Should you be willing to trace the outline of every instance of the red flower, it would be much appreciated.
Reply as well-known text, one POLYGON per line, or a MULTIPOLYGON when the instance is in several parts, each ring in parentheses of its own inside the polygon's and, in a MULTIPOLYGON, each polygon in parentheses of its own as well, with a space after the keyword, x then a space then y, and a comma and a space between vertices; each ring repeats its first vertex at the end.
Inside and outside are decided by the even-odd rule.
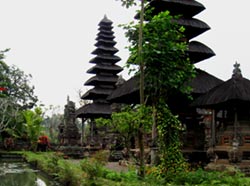
POLYGON ((4 91, 8 89, 4 87, 0 87, 0 91, 4 91))

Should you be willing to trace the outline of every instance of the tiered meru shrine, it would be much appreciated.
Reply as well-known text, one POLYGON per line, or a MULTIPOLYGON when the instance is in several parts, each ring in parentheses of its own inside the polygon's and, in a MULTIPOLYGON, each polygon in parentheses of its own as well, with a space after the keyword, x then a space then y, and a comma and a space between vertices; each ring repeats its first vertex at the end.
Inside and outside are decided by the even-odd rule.
MULTIPOLYGON (((239 66, 236 62, 234 71, 231 79, 225 82, 200 69, 196 69, 197 75, 191 82, 193 101, 180 94, 175 95, 169 105, 173 112, 178 115, 186 129, 182 136, 183 144, 183 152, 190 161, 206 160, 208 156, 217 159, 226 159, 230 162, 241 162, 250 158, 250 81, 242 77, 239 66)), ((118 86, 118 73, 122 71, 122 68, 115 64, 121 60, 115 54, 119 51, 115 48, 114 33, 112 30, 112 21, 105 16, 99 23, 99 32, 97 35, 96 49, 91 54, 97 55, 89 61, 95 65, 86 72, 94 75, 84 85, 94 87, 81 96, 85 100, 93 101, 76 110, 76 117, 81 118, 83 123, 88 120, 91 121, 90 134, 84 142, 86 146, 98 146, 101 148, 108 148, 113 139, 107 128, 100 128, 96 127, 94 120, 101 117, 107 118, 111 116, 115 104, 119 109, 119 104, 134 104, 139 103, 139 79, 135 76, 118 86)), ((194 38, 210 29, 208 25, 202 21, 194 17, 206 8, 200 3, 193 0, 152 0, 147 7, 154 7, 152 14, 156 14, 162 11, 169 10, 171 15, 182 15, 179 19, 174 21, 185 27, 185 38, 188 43, 188 48, 187 53, 192 63, 196 64, 215 55, 213 51, 207 46, 199 41, 195 41, 194 38)), ((145 141, 145 145, 150 144, 145 141)))

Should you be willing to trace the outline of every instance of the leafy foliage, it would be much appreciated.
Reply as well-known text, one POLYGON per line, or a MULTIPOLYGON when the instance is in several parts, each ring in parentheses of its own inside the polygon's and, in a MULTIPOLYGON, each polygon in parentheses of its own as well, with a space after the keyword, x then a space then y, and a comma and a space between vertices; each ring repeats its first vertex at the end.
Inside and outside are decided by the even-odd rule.
MULTIPOLYGON (((185 53, 187 49, 187 43, 183 40, 184 36, 183 33, 185 29, 177 24, 172 20, 179 18, 170 15, 168 11, 166 11, 152 17, 148 22, 144 24, 143 29, 143 58, 145 65, 145 84, 146 94, 153 96, 165 96, 173 89, 177 89, 185 93, 189 93, 191 89, 186 86, 185 82, 189 79, 194 77, 194 67, 189 61, 185 53)), ((138 32, 138 25, 133 23, 123 26, 127 30, 126 34, 132 46, 129 46, 130 56, 128 63, 128 67, 135 64, 139 64, 138 55, 138 50, 137 52, 138 44, 137 34, 138 32)))
POLYGON ((34 94, 34 86, 30 86, 30 81, 32 77, 30 74, 26 74, 21 70, 17 67, 13 65, 9 66, 3 61, 5 57, 5 52, 9 51, 7 50, 0 52, 0 87, 2 87, 6 90, 0 92, 0 97, 8 97, 10 98, 23 109, 27 109, 31 108, 35 105, 38 100, 36 96, 34 94))
POLYGON ((151 109, 150 107, 142 106, 137 105, 133 110, 132 108, 128 106, 123 108, 121 112, 115 113, 112 114, 111 119, 107 119, 101 118, 97 119, 96 122, 99 125, 103 126, 107 126, 112 130, 115 132, 118 132, 120 136, 124 139, 126 148, 129 149, 131 148, 131 138, 135 137, 137 134, 139 127, 139 126, 142 122, 146 131, 150 131, 151 125, 152 124, 151 109))
POLYGON ((182 126, 180 122, 177 117, 173 115, 167 106, 166 106, 163 101, 161 104, 157 105, 157 110, 158 110, 157 114, 158 132, 160 145, 161 157, 161 162, 158 168, 159 168, 159 176, 164 176, 168 179, 170 179, 176 174, 183 171, 187 171, 188 169, 188 164, 186 163, 184 158, 180 149, 181 145, 179 137, 179 135, 182 130, 182 126))
MULTIPOLYGON (((221 185, 233 186, 238 185, 242 186, 250 184, 250 179, 239 172, 233 175, 231 175, 226 172, 210 172, 199 169, 198 170, 189 172, 183 171, 173 175, 172 180, 168 182, 164 182, 162 179, 158 179, 152 174, 146 174, 145 180, 140 180, 137 175, 135 171, 121 172, 115 172, 104 167, 100 165, 99 168, 98 178, 97 175, 94 180, 88 179, 87 173, 82 170, 79 164, 74 163, 69 160, 62 159, 60 154, 56 153, 41 153, 23 152, 26 160, 30 163, 37 167, 38 169, 42 170, 57 180, 65 185, 73 186, 90 185, 105 185, 128 186, 151 186, 170 185, 168 186, 177 185, 184 185, 189 186, 198 185, 202 186, 221 185)), ((91 166, 90 162, 87 163, 91 166)))
POLYGON ((21 70, 15 66, 9 66, 4 62, 5 54, 9 49, 4 51, 0 51, 0 107, 0 132, 4 131, 13 137, 17 137, 22 135, 23 131, 22 114, 21 112, 24 110, 30 109, 35 105, 38 100, 34 93, 34 87, 30 85, 31 75, 27 75, 21 70))
POLYGON ((16 124, 18 121, 19 116, 20 118, 20 108, 9 98, 2 98, 4 97, 0 98, 0 134, 2 131, 6 131, 7 128, 13 129, 18 127, 16 124))
POLYGON ((36 108, 34 111, 30 110, 26 110, 22 112, 24 121, 25 131, 27 135, 28 140, 31 142, 31 149, 34 150, 36 149, 37 143, 38 138, 42 130, 43 129, 41 124, 43 120, 42 115, 42 111, 40 108, 36 108))
MULTIPOLYGON (((129 47, 130 55, 127 65, 129 68, 131 65, 140 65, 142 58, 145 66, 143 70, 145 71, 145 93, 151 100, 152 106, 156 109, 155 126, 158 126, 159 137, 161 153, 161 164, 159 167, 159 175, 170 177, 177 172, 185 170, 187 166, 180 150, 180 145, 179 135, 181 128, 181 124, 176 116, 173 115, 167 105, 168 99, 172 92, 177 90, 183 93, 189 94, 191 92, 191 88, 186 86, 186 82, 195 75, 194 67, 190 62, 186 54, 187 48, 187 44, 185 41, 183 33, 185 29, 173 21, 178 18, 170 15, 168 11, 166 11, 152 17, 150 17, 151 12, 146 12, 148 21, 143 26, 143 36, 142 53, 143 57, 141 57, 138 51, 139 40, 137 36, 141 25, 132 23, 123 27, 127 30, 126 34, 131 44, 129 47)), ((138 73, 142 73, 141 68, 138 73)))
POLYGON ((127 8, 132 7, 130 6, 136 5, 136 0, 119 0, 122 2, 122 6, 125 6, 127 8))

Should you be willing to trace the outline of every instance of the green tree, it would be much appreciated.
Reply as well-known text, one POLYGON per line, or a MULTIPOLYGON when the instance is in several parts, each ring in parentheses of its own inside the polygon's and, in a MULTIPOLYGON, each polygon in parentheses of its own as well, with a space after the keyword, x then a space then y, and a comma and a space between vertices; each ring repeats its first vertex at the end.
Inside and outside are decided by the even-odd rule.
POLYGON ((42 125, 43 125, 45 130, 48 135, 49 133, 49 137, 52 143, 57 143, 58 141, 58 131, 59 131, 58 127, 63 121, 63 116, 64 118, 63 114, 56 113, 52 113, 52 115, 50 116, 48 116, 43 120, 42 125))
POLYGON ((31 150, 36 150, 37 145, 37 141, 39 136, 41 133, 43 129, 42 125, 41 124, 43 120, 43 116, 42 118, 43 113, 41 109, 42 108, 36 107, 34 111, 30 110, 26 110, 22 112, 23 118, 23 123, 25 128, 25 132, 29 141, 31 144, 31 150))
POLYGON ((26 74, 16 66, 12 65, 13 66, 9 66, 4 62, 5 54, 8 50, 6 50, 0 52, 0 87, 4 88, 5 90, 4 91, 0 91, 0 97, 8 97, 10 98, 23 109, 29 109, 33 107, 36 103, 38 100, 37 96, 34 95, 34 86, 30 86, 30 81, 32 77, 30 74, 26 74))
POLYGON ((3 98, 4 97, 0 98, 0 133, 4 131, 8 128, 14 129, 15 127, 16 129, 16 125, 13 124, 16 123, 17 123, 20 115, 20 109, 9 97, 3 98))
POLYGON ((152 122, 152 112, 150 107, 147 107, 138 105, 134 107, 136 108, 131 108, 130 106, 124 107, 121 112, 113 113, 111 117, 111 119, 106 119, 102 118, 96 119, 96 121, 97 125, 102 126, 106 126, 114 132, 118 132, 120 137, 121 136, 124 140, 126 149, 127 147, 128 151, 130 151, 132 138, 136 138, 138 130, 141 123, 145 126, 145 130, 148 132, 150 130, 152 122))
MULTIPOLYGON (((143 35, 144 15, 144 8, 146 0, 141 0, 140 7, 140 18, 138 36, 138 41, 137 50, 136 50, 138 55, 137 55, 140 68, 139 67, 140 75, 140 104, 143 105, 145 104, 144 91, 144 70, 145 64, 144 66, 143 49, 143 35)), ((142 177, 144 177, 145 172, 144 153, 144 143, 143 145, 144 137, 144 126, 142 122, 139 126, 138 131, 138 140, 140 152, 140 164, 139 175, 142 177)), ((136 1, 134 0, 121 0, 123 6, 126 6, 127 8, 133 5, 136 5, 136 1)))
MULTIPOLYGON (((191 88, 186 85, 187 80, 194 77, 194 67, 190 62, 186 54, 187 48, 187 44, 184 40, 185 36, 183 35, 184 29, 173 21, 178 18, 170 15, 168 11, 166 11, 152 17, 150 17, 150 11, 147 15, 148 22, 142 26, 143 35, 142 46, 142 53, 141 55, 137 45, 140 45, 140 41, 136 36, 139 31, 138 30, 141 26, 133 23, 124 27, 127 31, 126 34, 131 44, 129 47, 130 55, 128 66, 131 64, 138 64, 140 67, 139 73, 141 74, 145 71, 144 81, 145 79, 145 94, 150 98, 154 112, 154 126, 161 130, 161 137, 159 138, 161 141, 161 148, 165 148, 164 153, 168 151, 167 155, 172 155, 172 153, 180 154, 179 144, 168 140, 169 145, 163 145, 162 142, 166 142, 165 138, 168 138, 167 134, 170 132, 174 134, 175 140, 179 141, 179 127, 162 127, 166 125, 178 125, 178 122, 170 123, 174 121, 175 116, 171 114, 168 114, 168 120, 163 116, 167 109, 171 113, 167 105, 167 101, 173 90, 177 90, 183 93, 190 94, 191 88), (142 56, 143 54, 143 69, 141 69, 141 63, 142 56), (172 149, 178 150, 175 153, 172 149)), ((167 159, 162 159, 164 165, 171 165, 165 162, 171 160, 167 159)), ((173 165, 177 165, 178 159, 182 157, 177 156, 173 165)), ((172 167, 177 170, 178 166, 172 167)))
POLYGON ((136 1, 134 0, 119 0, 122 2, 122 6, 125 6, 127 8, 132 7, 130 6, 136 5, 136 1))
POLYGON ((22 110, 30 109, 35 105, 38 100, 34 93, 34 87, 30 85, 31 75, 27 75, 21 70, 15 66, 9 66, 4 62, 5 54, 9 49, 4 50, 0 52, 0 110, 0 132, 6 131, 11 135, 15 137, 21 137, 23 133, 23 129, 21 115, 22 110))

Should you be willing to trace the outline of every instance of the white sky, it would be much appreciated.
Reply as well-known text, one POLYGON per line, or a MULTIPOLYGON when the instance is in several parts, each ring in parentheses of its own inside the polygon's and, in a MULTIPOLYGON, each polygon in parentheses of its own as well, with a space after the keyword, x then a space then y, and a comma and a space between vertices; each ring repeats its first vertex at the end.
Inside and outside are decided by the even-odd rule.
MULTIPOLYGON (((117 64, 122 67, 127 58, 128 53, 125 47, 127 43, 123 33, 122 29, 117 27, 118 24, 127 23, 133 19, 134 15, 134 9, 128 10, 121 6, 121 2, 114 0, 91 0, 89 1, 78 0, 0 0, 0 16, 1 20, 0 39, 0 51, 10 47, 12 49, 6 55, 6 63, 16 65, 27 74, 32 74, 33 78, 32 83, 35 87, 35 92, 38 96, 40 101, 46 105, 59 105, 63 108, 68 94, 71 100, 78 102, 78 96, 77 92, 80 88, 85 92, 89 87, 83 85, 92 75, 85 72, 94 65, 88 62, 94 57, 91 53, 95 48, 95 39, 98 32, 98 24, 105 14, 115 23, 113 24, 117 43, 116 47, 120 50, 117 54, 123 60, 117 64)), ((203 43, 212 48, 216 56, 199 63, 198 67, 224 80, 228 79, 232 76, 233 65, 236 61, 241 64, 241 69, 244 77, 250 79, 250 24, 248 20, 250 16, 249 6, 250 2, 246 0, 240 0, 236 1, 228 0, 197 0, 207 8, 195 17, 207 23, 212 29, 193 39, 203 43)), ((128 79, 127 72, 123 72, 123 78, 128 79)))

